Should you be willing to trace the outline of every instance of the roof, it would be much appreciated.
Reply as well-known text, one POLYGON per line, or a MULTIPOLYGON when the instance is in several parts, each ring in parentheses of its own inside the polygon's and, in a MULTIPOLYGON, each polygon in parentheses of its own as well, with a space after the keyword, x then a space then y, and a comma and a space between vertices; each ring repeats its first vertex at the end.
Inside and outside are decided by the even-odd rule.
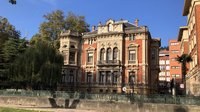
POLYGON ((114 34, 129 33, 138 33, 149 32, 148 27, 146 26, 137 26, 132 23, 131 23, 127 20, 123 20, 115 21, 111 19, 109 19, 106 24, 104 24, 104 25, 100 23, 98 26, 99 27, 107 26, 106 25, 108 22, 109 21, 114 22, 112 23, 113 25, 118 24, 123 24, 123 28, 124 30, 120 32, 116 31, 109 32, 105 33, 98 34, 98 29, 95 29, 97 30, 91 32, 87 32, 83 33, 83 37, 91 37, 99 35, 105 35, 114 34))
POLYGON ((186 16, 187 16, 189 12, 189 9, 191 5, 191 1, 193 0, 185 0, 184 3, 183 14, 181 15, 186 16))
POLYGON ((80 37, 81 36, 78 32, 74 32, 70 30, 65 30, 67 31, 62 31, 60 35, 60 37, 65 36, 69 36, 80 37))
POLYGON ((183 33, 183 31, 188 29, 188 27, 186 26, 182 26, 181 28, 180 26, 178 37, 178 41, 181 41, 183 33))

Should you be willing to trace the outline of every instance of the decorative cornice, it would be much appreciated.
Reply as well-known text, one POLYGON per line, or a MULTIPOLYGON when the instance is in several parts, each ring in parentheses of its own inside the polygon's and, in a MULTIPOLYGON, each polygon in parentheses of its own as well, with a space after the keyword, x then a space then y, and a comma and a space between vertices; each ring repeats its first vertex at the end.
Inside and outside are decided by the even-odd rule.
POLYGON ((181 15, 186 16, 187 16, 189 12, 189 9, 191 5, 191 1, 193 0, 185 0, 184 3, 183 14, 181 15))
POLYGON ((176 40, 181 41, 182 39, 183 31, 188 29, 188 27, 186 26, 182 26, 182 28, 181 26, 179 30, 178 39, 176 40))

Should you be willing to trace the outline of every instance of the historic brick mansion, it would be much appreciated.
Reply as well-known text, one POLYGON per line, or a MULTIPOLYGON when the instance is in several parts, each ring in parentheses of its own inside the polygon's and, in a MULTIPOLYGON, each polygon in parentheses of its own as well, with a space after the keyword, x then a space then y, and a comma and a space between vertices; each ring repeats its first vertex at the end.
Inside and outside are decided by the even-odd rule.
POLYGON ((126 92, 132 92, 141 94, 152 93, 157 91, 158 78, 159 70, 159 55, 160 39, 156 39, 152 38, 148 27, 144 26, 138 26, 138 19, 133 23, 131 23, 126 20, 115 21, 110 18, 105 24, 99 23, 97 27, 93 26, 91 32, 87 32, 80 35, 76 33, 69 31, 65 31, 61 33, 60 38, 60 51, 64 57, 64 63, 62 77, 62 85, 60 89, 72 91, 79 91, 97 93, 113 92, 117 93, 126 92))

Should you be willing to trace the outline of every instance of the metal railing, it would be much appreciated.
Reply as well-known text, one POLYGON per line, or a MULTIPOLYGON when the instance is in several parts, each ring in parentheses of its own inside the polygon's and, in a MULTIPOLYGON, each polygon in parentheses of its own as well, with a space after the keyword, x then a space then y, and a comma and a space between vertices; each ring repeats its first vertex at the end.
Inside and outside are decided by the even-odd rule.
POLYGON ((88 100, 101 101, 110 101, 123 102, 127 102, 138 103, 136 102, 143 103, 157 103, 174 104, 193 105, 200 105, 200 97, 179 96, 163 95, 157 94, 147 95, 129 94, 121 94, 111 93, 101 94, 83 93, 76 92, 72 93, 63 91, 41 91, 34 91, 18 90, 12 89, 14 90, 8 89, 10 90, 0 90, 0 96, 18 96, 37 97, 44 97, 48 98, 52 97, 56 98, 60 98, 71 99, 69 98, 78 99, 88 100))

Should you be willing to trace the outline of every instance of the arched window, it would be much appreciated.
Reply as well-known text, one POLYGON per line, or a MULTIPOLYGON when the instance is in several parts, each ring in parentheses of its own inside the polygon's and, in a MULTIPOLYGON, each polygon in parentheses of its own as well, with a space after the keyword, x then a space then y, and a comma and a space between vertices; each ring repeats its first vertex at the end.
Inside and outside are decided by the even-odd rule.
POLYGON ((111 48, 108 48, 107 51, 107 61, 112 60, 112 57, 111 56, 112 52, 111 48))
POLYGON ((71 45, 70 48, 75 48, 75 46, 73 45, 71 45))
POLYGON ((118 57, 118 48, 116 46, 113 50, 113 58, 114 62, 116 62, 118 57))
POLYGON ((100 60, 103 61, 104 59, 105 49, 103 47, 100 51, 100 60))

